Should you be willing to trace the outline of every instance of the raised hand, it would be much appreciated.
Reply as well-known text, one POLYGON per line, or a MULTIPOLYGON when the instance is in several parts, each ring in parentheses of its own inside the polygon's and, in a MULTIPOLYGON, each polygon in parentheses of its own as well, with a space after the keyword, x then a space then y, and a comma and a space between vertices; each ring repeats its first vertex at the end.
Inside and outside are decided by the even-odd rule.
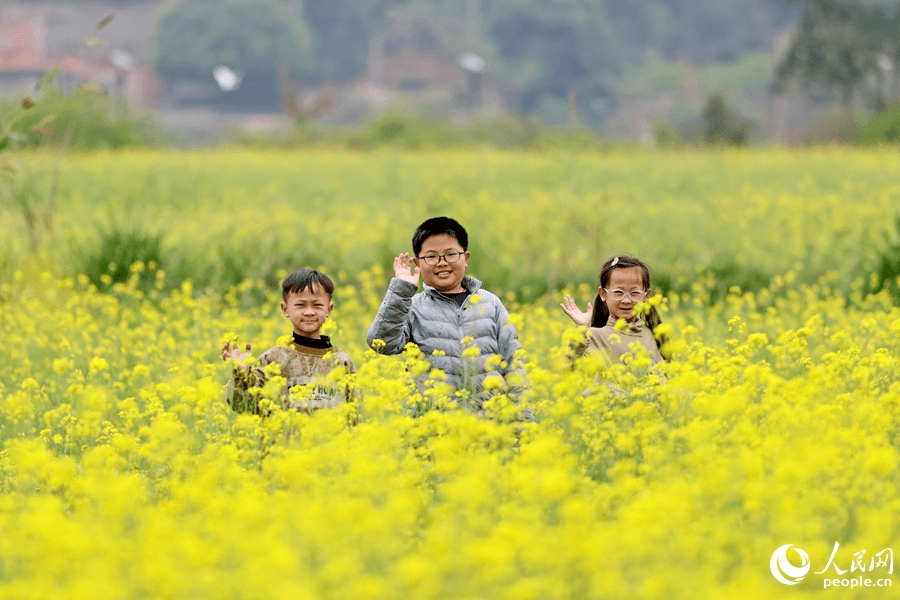
POLYGON ((250 366, 242 363, 251 356, 251 343, 246 344, 246 350, 241 352, 236 343, 227 343, 223 346, 222 353, 222 359, 227 362, 231 362, 235 363, 235 367, 241 370, 249 371, 250 366))
POLYGON ((587 308, 587 312, 582 312, 578 307, 575 301, 568 295, 566 295, 563 302, 560 305, 566 314, 579 326, 589 327, 590 325, 593 309, 592 303, 588 301, 587 308))
POLYGON ((420 276, 420 272, 418 267, 408 253, 403 253, 395 257, 393 265, 394 269, 394 276, 402 280, 407 281, 418 287, 420 276))

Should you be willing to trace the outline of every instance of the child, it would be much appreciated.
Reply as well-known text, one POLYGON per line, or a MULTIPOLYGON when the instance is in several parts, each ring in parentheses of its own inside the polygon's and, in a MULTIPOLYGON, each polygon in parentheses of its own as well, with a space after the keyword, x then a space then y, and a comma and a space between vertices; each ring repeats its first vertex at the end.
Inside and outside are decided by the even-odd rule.
MULTIPOLYGON (((259 415, 258 397, 248 391, 253 387, 262 388, 267 378, 265 367, 271 363, 279 363, 281 376, 287 379, 284 394, 289 406, 307 412, 322 408, 333 408, 348 399, 347 391, 320 381, 309 397, 301 401, 291 401, 289 390, 293 387, 316 382, 335 368, 343 368, 349 373, 355 373, 354 364, 347 354, 333 347, 328 337, 320 334, 320 329, 333 310, 332 296, 335 286, 330 278, 316 270, 304 269, 288 275, 282 283, 282 311, 293 327, 293 339, 287 345, 274 347, 262 354, 253 366, 236 364, 232 380, 226 392, 226 400, 233 410, 240 412, 249 411, 259 415)), ((223 347, 222 356, 225 361, 242 361, 250 356, 251 345, 247 344, 245 353, 228 343, 223 347)))
POLYGON ((417 228, 412 239, 414 258, 403 252, 394 259, 394 275, 375 319, 367 334, 367 341, 370 347, 383 354, 399 354, 410 341, 418 346, 432 366, 447 374, 449 383, 458 388, 464 387, 471 376, 477 395, 476 402, 479 408, 484 398, 482 383, 488 375, 501 375, 509 384, 524 383, 509 380, 524 377, 523 370, 515 355, 521 347, 515 327, 508 321, 508 313, 498 297, 482 289, 480 281, 465 274, 469 258, 467 232, 456 220, 446 217, 436 217, 426 221, 417 228), (464 354, 463 338, 471 337, 480 354, 470 364, 464 354), (423 293, 417 293, 420 275, 424 284, 423 293))
POLYGON ((575 345, 576 356, 580 356, 586 351, 605 351, 613 362, 621 362, 624 354, 632 352, 629 346, 636 342, 646 348, 654 365, 669 358, 662 348, 667 340, 664 335, 656 336, 654 330, 661 322, 658 312, 652 305, 643 317, 634 310, 638 303, 643 302, 650 296, 650 278, 648 266, 638 259, 625 255, 610 258, 600 270, 600 284, 594 305, 588 302, 588 312, 581 312, 572 298, 567 295, 561 307, 578 326, 589 327, 587 338, 584 343, 575 345), (624 329, 616 330, 615 325, 620 318, 628 324, 624 329))

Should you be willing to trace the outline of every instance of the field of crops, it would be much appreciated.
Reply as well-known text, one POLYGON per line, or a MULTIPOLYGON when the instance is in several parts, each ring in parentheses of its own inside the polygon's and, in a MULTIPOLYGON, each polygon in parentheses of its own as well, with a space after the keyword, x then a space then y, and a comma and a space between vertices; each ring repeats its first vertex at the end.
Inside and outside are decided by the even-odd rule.
POLYGON ((894 150, 770 150, 744 152, 595 154, 425 150, 418 152, 149 152, 25 157, 31 201, 6 195, 0 241, 0 598, 674 598, 887 597, 894 581, 893 550, 900 547, 900 310, 884 268, 899 246, 900 164, 894 150), (470 229, 470 272, 506 301, 524 344, 536 423, 511 423, 501 396, 488 419, 447 407, 452 391, 416 386, 419 356, 377 357, 365 347, 365 334, 386 289, 392 256, 407 250, 416 224, 439 213, 455 217, 470 229), (274 286, 289 269, 320 266, 338 283, 328 332, 360 369, 349 381, 362 402, 310 415, 279 410, 267 418, 232 413, 222 398, 230 368, 219 358, 222 342, 237 337, 257 354, 290 333, 274 286), (565 358, 574 327, 557 305, 568 291, 583 305, 594 297, 596 270, 610 254, 632 252, 649 262, 675 357, 658 371, 648 371, 641 360, 602 373, 588 360, 572 368, 565 358), (414 418, 406 408, 412 404, 438 407, 414 418), (28 227, 24 205, 42 218, 28 227), (793 543, 784 563, 773 552, 793 543))

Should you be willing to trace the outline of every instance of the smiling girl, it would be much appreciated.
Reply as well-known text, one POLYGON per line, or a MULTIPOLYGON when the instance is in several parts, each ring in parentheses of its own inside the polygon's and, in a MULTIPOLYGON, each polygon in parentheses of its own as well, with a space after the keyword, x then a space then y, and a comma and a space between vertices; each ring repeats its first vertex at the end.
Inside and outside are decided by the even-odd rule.
POLYGON ((568 316, 579 326, 588 327, 587 342, 575 348, 577 352, 604 351, 616 362, 622 362, 623 355, 632 352, 631 345, 637 342, 647 350, 654 365, 669 358, 662 348, 667 341, 665 335, 655 335, 655 330, 662 321, 654 306, 643 305, 640 310, 634 310, 650 297, 650 278, 648 266, 639 259, 625 255, 610 258, 600 270, 600 283, 594 304, 588 303, 586 312, 581 311, 574 300, 567 294, 561 306, 568 316), (616 325, 620 319, 625 322, 625 327, 616 325))

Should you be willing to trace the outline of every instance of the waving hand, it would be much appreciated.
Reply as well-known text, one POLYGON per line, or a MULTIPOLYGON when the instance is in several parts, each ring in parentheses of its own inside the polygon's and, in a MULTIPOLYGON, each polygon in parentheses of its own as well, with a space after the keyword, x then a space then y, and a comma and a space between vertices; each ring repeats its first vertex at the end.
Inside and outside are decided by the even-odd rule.
POLYGON ((418 287, 420 276, 420 272, 418 267, 408 253, 402 253, 395 258, 393 264, 395 277, 402 280, 407 281, 418 287))
POLYGON ((587 312, 582 312, 578 307, 575 301, 568 295, 566 295, 563 302, 560 305, 566 314, 579 326, 589 327, 590 325, 593 309, 592 303, 588 301, 587 308, 587 312))

